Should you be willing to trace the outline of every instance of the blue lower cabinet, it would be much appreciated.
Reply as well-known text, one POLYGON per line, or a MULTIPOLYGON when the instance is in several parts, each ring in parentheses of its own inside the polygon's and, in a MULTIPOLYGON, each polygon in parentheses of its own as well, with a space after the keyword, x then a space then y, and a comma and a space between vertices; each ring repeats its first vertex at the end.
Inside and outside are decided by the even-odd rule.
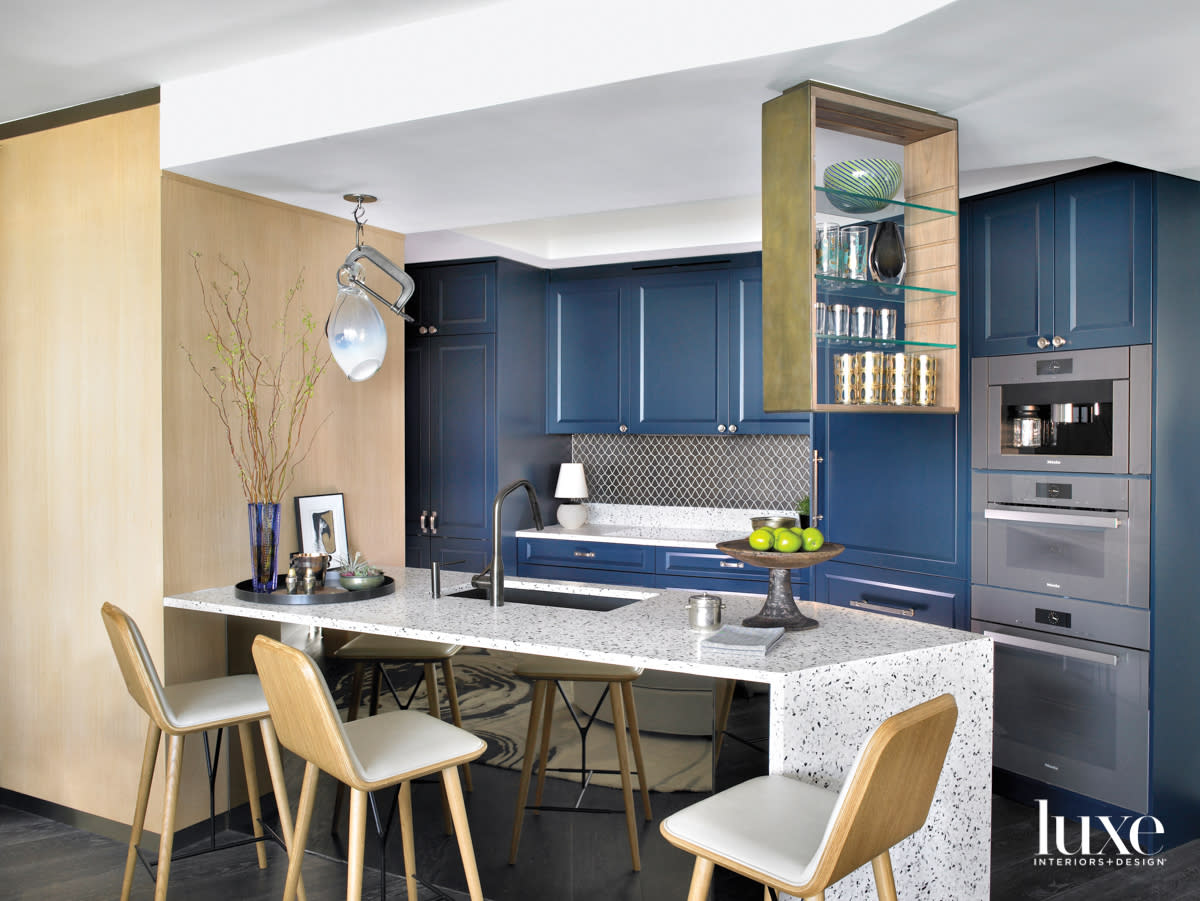
POLYGON ((520 538, 518 542, 518 566, 520 575, 532 574, 530 568, 550 566, 577 568, 589 570, 611 570, 652 574, 654 570, 654 548, 640 545, 604 542, 520 538))
POLYGON ((661 576, 694 576, 747 579, 766 582, 768 570, 745 563, 716 550, 689 548, 670 548, 660 547, 656 549, 655 572, 661 576))
MULTIPOLYGON (((709 577, 680 574, 655 574, 653 587, 694 590, 718 593, 734 593, 758 595, 765 599, 767 588, 766 570, 762 570, 763 576, 759 579, 748 579, 709 577)), ((793 595, 797 600, 806 601, 812 598, 806 575, 801 577, 802 570, 792 570, 793 595)))
POLYGON ((516 577, 528 579, 547 579, 573 581, 607 585, 623 585, 650 588, 654 577, 652 573, 632 571, 595 569, 564 566, 542 565, 520 563, 516 577))
POLYGON ((949 627, 968 628, 966 581, 861 566, 842 564, 830 561, 817 568, 818 597, 828 603, 878 614, 949 627))

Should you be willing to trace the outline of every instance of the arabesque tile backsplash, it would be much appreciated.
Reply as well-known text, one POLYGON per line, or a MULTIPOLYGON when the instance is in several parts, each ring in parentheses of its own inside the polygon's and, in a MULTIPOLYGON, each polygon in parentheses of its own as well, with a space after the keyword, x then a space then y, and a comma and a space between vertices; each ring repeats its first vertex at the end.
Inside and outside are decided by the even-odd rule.
POLYGON ((810 436, 776 435, 705 436, 576 434, 572 438, 572 460, 584 464, 591 503, 788 510, 794 509, 797 499, 808 495, 811 477, 810 436))

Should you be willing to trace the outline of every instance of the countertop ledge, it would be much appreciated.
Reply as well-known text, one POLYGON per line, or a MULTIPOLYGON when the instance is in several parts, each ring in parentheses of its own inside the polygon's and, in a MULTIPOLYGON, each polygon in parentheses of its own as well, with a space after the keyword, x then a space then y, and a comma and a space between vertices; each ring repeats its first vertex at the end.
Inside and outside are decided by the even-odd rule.
MULTIPOLYGON (((799 609, 820 621, 819 629, 788 633, 766 657, 750 657, 734 652, 716 652, 701 648, 702 635, 688 628, 686 605, 692 591, 671 589, 645 591, 646 599, 610 612, 595 612, 513 603, 494 609, 485 601, 448 596, 470 586, 468 573, 442 572, 442 598, 432 599, 428 569, 383 567, 396 582, 395 594, 364 601, 305 606, 275 605, 237 599, 231 585, 166 597, 165 606, 273 621, 448 642, 542 656, 559 656, 701 675, 776 683, 791 673, 988 639, 969 632, 893 619, 839 607, 802 602, 799 609)), ((725 623, 737 623, 761 609, 762 597, 725 594, 725 623)), ((628 586, 594 586, 583 583, 511 578, 505 584, 582 590, 593 593, 628 593, 628 586)))
POLYGON ((548 526, 543 530, 525 529, 515 532, 518 538, 559 540, 566 541, 634 544, 645 546, 714 549, 717 542, 746 537, 750 531, 748 527, 743 531, 729 530, 675 528, 647 525, 589 524, 578 529, 570 530, 560 526, 548 526))

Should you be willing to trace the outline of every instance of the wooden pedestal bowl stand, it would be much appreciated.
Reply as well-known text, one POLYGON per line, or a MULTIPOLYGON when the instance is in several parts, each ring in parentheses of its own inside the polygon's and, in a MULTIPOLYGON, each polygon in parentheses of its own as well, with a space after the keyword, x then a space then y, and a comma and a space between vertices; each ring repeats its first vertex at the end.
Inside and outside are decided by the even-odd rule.
POLYGON ((717 549, 734 558, 751 565, 770 569, 766 602, 759 613, 743 620, 742 626, 764 628, 781 626, 788 631, 801 631, 816 628, 819 622, 800 612, 794 600, 790 573, 790 569, 807 568, 831 559, 844 551, 844 545, 826 542, 819 550, 793 553, 754 550, 750 546, 746 538, 717 543, 717 549))

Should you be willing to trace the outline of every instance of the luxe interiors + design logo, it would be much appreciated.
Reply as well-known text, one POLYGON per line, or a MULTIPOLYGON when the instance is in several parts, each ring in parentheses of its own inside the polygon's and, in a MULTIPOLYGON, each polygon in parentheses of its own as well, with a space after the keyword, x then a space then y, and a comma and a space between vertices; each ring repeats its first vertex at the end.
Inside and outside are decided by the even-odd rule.
POLYGON ((1037 855, 1034 859, 1034 866, 1094 867, 1099 866, 1163 866, 1167 860, 1159 855, 1163 846, 1155 839, 1165 833, 1162 823, 1154 816, 1079 816, 1079 847, 1073 847, 1067 837, 1066 816, 1049 815, 1047 799, 1037 799, 1039 834, 1037 855))

